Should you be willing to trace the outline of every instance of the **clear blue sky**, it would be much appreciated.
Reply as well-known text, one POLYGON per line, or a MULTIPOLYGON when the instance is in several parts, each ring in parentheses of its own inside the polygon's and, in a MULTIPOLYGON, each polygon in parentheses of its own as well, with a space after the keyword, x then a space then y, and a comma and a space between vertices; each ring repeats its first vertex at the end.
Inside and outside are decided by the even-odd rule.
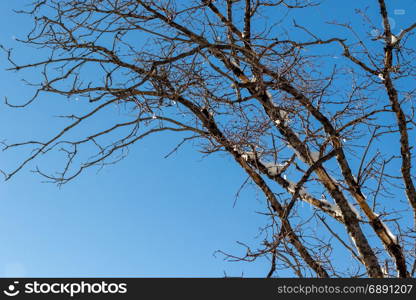
MULTIPOLYGON (((204 159, 189 146, 167 159, 163 158, 180 139, 174 136, 159 135, 151 137, 132 148, 128 157, 116 165, 108 167, 98 173, 93 170, 87 171, 78 178, 61 188, 41 182, 41 178, 29 172, 39 161, 27 167, 8 183, 0 182, 0 276, 79 277, 109 276, 162 277, 178 276, 221 277, 225 272, 230 276, 266 276, 269 267, 263 260, 256 263, 226 263, 221 255, 214 258, 213 254, 217 249, 243 255, 243 250, 235 241, 254 242, 258 230, 267 220, 256 212, 264 211, 263 198, 251 189, 246 190, 233 208, 234 196, 246 176, 230 158, 218 155, 204 159)), ((57 96, 44 96, 39 102, 24 110, 11 109, 0 104, 0 138, 15 142, 34 137, 47 137, 57 130, 62 121, 54 117, 63 109, 83 110, 82 104, 70 103, 57 96)), ((0 2, 0 44, 15 48, 20 56, 35 58, 37 51, 17 43, 13 38, 20 37, 31 28, 30 18, 13 13, 11 9, 21 9, 23 4, 31 1, 4 1, 0 2)), ((354 4, 362 1, 339 1, 331 0, 315 11, 300 15, 304 22, 322 29, 319 24, 330 16, 339 16, 340 21, 355 19, 354 4)), ((33 90, 23 84, 19 74, 4 71, 9 66, 3 54, 0 59, 0 97, 7 96, 11 101, 22 102, 30 96, 33 90)), ((414 18, 415 0, 388 1, 391 9, 414 8, 403 16, 397 16, 397 23, 414 18)), ((0 154, 0 167, 11 170, 24 155, 21 151, 0 154)), ((42 164, 53 168, 56 159, 52 158, 42 164)))

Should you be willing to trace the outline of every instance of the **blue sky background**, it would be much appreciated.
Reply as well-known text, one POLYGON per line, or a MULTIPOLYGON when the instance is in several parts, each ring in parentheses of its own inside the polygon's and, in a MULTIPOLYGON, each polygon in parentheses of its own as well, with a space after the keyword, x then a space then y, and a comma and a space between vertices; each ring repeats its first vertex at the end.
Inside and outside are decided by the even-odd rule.
MULTIPOLYGON (((189 145, 167 159, 162 158, 181 140, 173 135, 155 135, 132 147, 128 157, 114 166, 109 166, 98 173, 91 169, 61 188, 41 182, 41 178, 29 172, 39 161, 27 167, 9 182, 0 182, 0 276, 61 277, 133 276, 146 277, 222 277, 225 271, 228 276, 266 276, 269 267, 264 260, 253 263, 226 263, 221 255, 213 256, 216 249, 243 255, 243 250, 235 241, 254 242, 259 229, 267 220, 256 212, 264 211, 263 198, 253 189, 246 189, 234 207, 234 195, 245 179, 243 171, 228 157, 217 155, 205 159, 189 145)), ((47 138, 64 123, 55 117, 62 109, 80 111, 87 107, 81 103, 71 102, 57 96, 47 95, 28 109, 12 109, 0 104, 0 138, 13 142, 22 141, 32 137, 47 138)), ((13 38, 22 36, 32 27, 30 18, 15 14, 11 9, 21 9, 26 1, 11 1, 1 0, 0 5, 0 44, 17 49, 16 55, 28 59, 35 59, 38 52, 16 42, 13 38)), ((341 21, 359 21, 354 12, 355 4, 362 1, 333 1, 324 1, 323 7, 299 13, 302 21, 327 34, 337 31, 321 23, 333 17, 341 21)), ((6 96, 13 102, 22 102, 30 96, 33 90, 22 83, 20 74, 4 71, 9 65, 3 54, 0 59, 1 97, 6 96)), ((0 154, 0 166, 7 170, 12 169, 25 154, 20 151, 0 154)), ((416 9, 413 0, 389 1, 391 11, 404 7, 416 9)), ((408 10, 406 15, 397 17, 397 23, 407 24, 414 19, 414 13, 408 10)), ((52 169, 59 158, 53 157, 46 162, 52 169)), ((29 77, 36 79, 36 73, 31 73, 29 77)))

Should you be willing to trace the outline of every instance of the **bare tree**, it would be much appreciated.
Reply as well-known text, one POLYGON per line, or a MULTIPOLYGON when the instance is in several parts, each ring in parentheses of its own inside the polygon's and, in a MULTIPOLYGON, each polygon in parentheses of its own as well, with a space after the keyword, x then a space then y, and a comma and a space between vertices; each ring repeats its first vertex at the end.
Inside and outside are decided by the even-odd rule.
POLYGON ((28 11, 20 11, 33 17, 34 27, 22 42, 42 49, 49 55, 38 61, 17 63, 11 50, 4 48, 12 65, 11 70, 35 69, 42 75, 33 98, 22 104, 6 103, 14 107, 27 107, 45 92, 88 100, 92 109, 82 115, 66 115, 69 124, 44 141, 35 140, 4 145, 4 151, 29 146, 33 150, 14 170, 1 172, 9 179, 38 157, 54 151, 62 151, 67 156, 60 173, 49 174, 38 168, 36 172, 58 184, 65 184, 88 168, 113 163, 124 157, 128 148, 149 135, 161 132, 181 132, 187 135, 171 152, 192 141, 196 149, 206 154, 222 152, 232 157, 249 179, 264 195, 269 223, 261 232, 264 236, 262 245, 248 246, 244 257, 223 253, 227 259, 253 261, 260 257, 270 258, 270 270, 264 272, 269 277, 278 275, 280 270, 292 270, 295 277, 413 277, 415 270, 415 246, 416 198, 413 163, 414 102, 415 52, 409 46, 416 23, 410 24, 399 33, 393 32, 385 0, 369 0, 369 9, 379 11, 377 19, 358 9, 367 27, 357 31, 358 25, 333 22, 340 36, 329 36, 292 19, 299 12, 320 4, 305 0, 204 0, 200 1, 148 0, 37 0, 28 11), (69 139, 67 134, 113 104, 135 115, 120 121, 117 116, 112 125, 77 139, 69 139), (352 263, 345 264, 339 255, 351 257, 352 263), (383 31, 374 25, 383 22, 383 31))

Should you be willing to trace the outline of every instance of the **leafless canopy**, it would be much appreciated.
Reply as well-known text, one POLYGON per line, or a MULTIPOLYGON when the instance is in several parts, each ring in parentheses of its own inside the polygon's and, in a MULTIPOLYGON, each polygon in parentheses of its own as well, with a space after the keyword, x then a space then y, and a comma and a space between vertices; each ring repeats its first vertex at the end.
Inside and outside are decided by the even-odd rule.
POLYGON ((368 0, 369 10, 378 11, 378 19, 369 18, 366 11, 357 11, 368 26, 332 22, 340 36, 329 36, 304 24, 293 16, 320 4, 305 0, 206 0, 199 1, 163 0, 37 0, 26 13, 33 17, 34 27, 22 42, 36 47, 48 57, 20 64, 9 50, 5 49, 13 70, 36 69, 42 76, 34 97, 24 104, 6 103, 11 106, 26 107, 46 92, 90 102, 90 110, 81 115, 67 115, 68 125, 53 134, 49 140, 4 144, 5 151, 28 146, 33 150, 14 170, 2 171, 7 180, 38 157, 53 151, 63 151, 67 158, 60 173, 52 175, 37 169, 40 174, 61 185, 79 175, 87 168, 112 163, 123 157, 129 147, 149 135, 162 132, 180 132, 185 138, 173 151, 191 140, 199 151, 208 154, 221 152, 231 156, 264 197, 270 222, 263 230, 263 243, 255 247, 241 244, 248 249, 244 258, 222 252, 226 259, 253 261, 262 256, 270 259, 271 269, 265 272, 269 277, 279 275, 280 270, 291 270, 295 276, 340 277, 410 277, 414 275, 416 197, 411 138, 414 130, 414 104, 415 52, 408 46, 415 43, 413 35, 416 23, 410 24, 399 33, 393 32, 385 0, 368 0), (131 113, 122 121, 117 117, 112 125, 77 139, 71 139, 69 133, 114 104, 131 113), (382 21, 383 27, 377 40, 372 40, 376 26, 382 21), (85 151, 95 151, 86 161, 78 162, 85 151))

